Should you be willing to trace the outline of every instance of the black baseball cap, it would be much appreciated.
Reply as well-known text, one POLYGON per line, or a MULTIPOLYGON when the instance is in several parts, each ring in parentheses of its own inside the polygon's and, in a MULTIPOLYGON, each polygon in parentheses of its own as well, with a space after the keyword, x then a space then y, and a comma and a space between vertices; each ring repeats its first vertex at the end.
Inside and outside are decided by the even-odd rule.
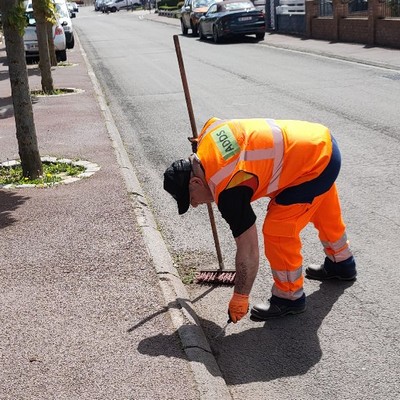
POLYGON ((191 174, 192 169, 190 161, 187 159, 180 159, 171 164, 164 173, 164 188, 167 192, 171 194, 173 198, 177 201, 178 207, 178 211, 180 215, 185 213, 188 209, 190 204, 189 185, 191 174))

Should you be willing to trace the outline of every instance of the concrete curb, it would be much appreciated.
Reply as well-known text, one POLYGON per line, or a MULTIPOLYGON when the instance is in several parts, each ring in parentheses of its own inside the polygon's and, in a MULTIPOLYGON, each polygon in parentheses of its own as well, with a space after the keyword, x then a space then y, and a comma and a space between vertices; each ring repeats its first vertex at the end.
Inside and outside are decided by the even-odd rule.
POLYGON ((201 326, 186 289, 179 277, 165 243, 158 229, 137 177, 133 166, 125 149, 120 135, 104 97, 98 81, 78 37, 76 36, 77 41, 94 88, 96 96, 105 120, 107 130, 111 139, 117 158, 121 173, 124 179, 134 209, 138 224, 141 228, 147 249, 159 278, 159 283, 174 327, 178 332, 196 382, 201 400, 232 400, 231 396, 218 365, 213 355, 209 344, 201 326))

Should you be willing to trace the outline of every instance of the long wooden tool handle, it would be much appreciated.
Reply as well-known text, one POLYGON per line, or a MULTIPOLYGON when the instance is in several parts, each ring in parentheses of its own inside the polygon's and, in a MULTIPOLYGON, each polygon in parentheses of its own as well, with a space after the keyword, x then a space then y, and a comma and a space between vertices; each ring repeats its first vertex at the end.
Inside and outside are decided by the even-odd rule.
POLYGON ((215 220, 212 205, 209 203, 207 203, 208 212, 212 230, 218 261, 219 265, 219 269, 223 270, 224 268, 224 264, 221 251, 219 240, 217 232, 215 220))
MULTIPOLYGON (((185 96, 191 126, 193 138, 197 138, 198 137, 192 105, 191 100, 190 94, 185 71, 182 54, 181 52, 178 35, 173 35, 173 38, 178 61, 181 78, 185 96)), ((224 265, 218 236, 216 226, 212 205, 209 202, 207 205, 209 217, 211 225, 217 256, 220 269, 224 269, 224 265)), ((192 142, 192 148, 195 153, 196 149, 196 142, 192 142)))
POLYGON ((179 42, 179 38, 178 35, 174 35, 173 38, 175 46, 181 77, 183 87, 187 106, 190 121, 193 137, 193 138, 197 138, 198 136, 192 105, 189 89, 186 76, 181 50, 179 42))

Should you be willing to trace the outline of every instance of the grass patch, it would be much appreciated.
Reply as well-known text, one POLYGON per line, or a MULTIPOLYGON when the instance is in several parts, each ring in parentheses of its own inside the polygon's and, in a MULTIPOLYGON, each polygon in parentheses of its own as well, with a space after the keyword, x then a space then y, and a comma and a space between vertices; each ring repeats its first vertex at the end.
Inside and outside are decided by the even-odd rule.
POLYGON ((179 271, 183 284, 188 285, 192 284, 195 282, 197 270, 195 268, 191 267, 182 269, 179 271))
POLYGON ((31 95, 36 96, 40 96, 59 95, 66 94, 75 93, 75 91, 74 89, 66 88, 61 88, 57 89, 52 90, 54 91, 46 92, 42 90, 31 90, 31 95))
POLYGON ((24 177, 22 171, 21 165, 16 165, 11 167, 5 166, 0 167, 0 185, 9 185, 7 184, 17 185, 30 184, 46 186, 50 186, 58 182, 62 181, 63 177, 70 176, 75 176, 85 171, 85 167, 61 162, 52 163, 42 162, 43 174, 40 178, 32 180, 24 177))
POLYGON ((58 61, 57 66, 62 67, 66 67, 73 66, 74 64, 67 62, 59 62, 58 61))

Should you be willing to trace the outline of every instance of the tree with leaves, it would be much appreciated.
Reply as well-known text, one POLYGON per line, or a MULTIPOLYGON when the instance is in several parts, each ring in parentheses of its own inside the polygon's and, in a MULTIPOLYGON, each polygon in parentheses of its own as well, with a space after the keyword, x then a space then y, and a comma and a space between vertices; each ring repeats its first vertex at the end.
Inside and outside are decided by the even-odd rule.
POLYGON ((39 153, 30 92, 23 39, 24 29, 26 25, 25 10, 24 5, 22 0, 0 0, 0 11, 2 15, 2 19, 10 79, 16 126, 16 133, 18 144, 20 159, 24 177, 31 179, 36 179, 43 174, 42 165, 39 153))

